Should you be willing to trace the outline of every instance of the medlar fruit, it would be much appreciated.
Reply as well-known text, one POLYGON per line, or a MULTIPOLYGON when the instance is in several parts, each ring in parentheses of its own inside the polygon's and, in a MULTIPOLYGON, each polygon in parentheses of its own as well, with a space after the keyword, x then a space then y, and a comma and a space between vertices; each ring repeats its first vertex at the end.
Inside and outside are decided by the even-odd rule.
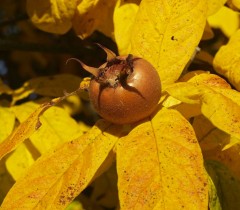
POLYGON ((158 74, 154 67, 149 62, 142 58, 131 55, 125 56, 117 56, 111 51, 103 46, 99 45, 107 54, 107 62, 102 65, 98 68, 90 67, 86 65, 79 60, 71 58, 80 62, 83 68, 94 76, 91 80, 88 90, 91 103, 99 115, 110 122, 117 124, 124 124, 133 123, 143 119, 151 115, 155 109, 159 101, 161 94, 161 82, 158 74))

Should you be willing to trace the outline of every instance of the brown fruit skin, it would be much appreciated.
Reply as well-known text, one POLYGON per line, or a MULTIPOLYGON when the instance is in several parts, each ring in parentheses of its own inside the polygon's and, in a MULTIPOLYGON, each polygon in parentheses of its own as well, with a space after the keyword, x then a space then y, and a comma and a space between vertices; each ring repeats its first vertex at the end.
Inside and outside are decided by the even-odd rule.
MULTIPOLYGON (((154 67, 150 63, 143 59, 137 57, 133 57, 133 71, 126 79, 126 86, 120 84, 116 87, 105 86, 104 88, 101 84, 94 79, 91 80, 89 88, 89 95, 91 102, 93 106, 100 116, 109 121, 116 124, 127 124, 136 122, 145 118, 151 115, 156 108, 161 96, 161 82, 158 74, 154 67)), ((118 56, 117 59, 126 60, 126 56, 118 56)))

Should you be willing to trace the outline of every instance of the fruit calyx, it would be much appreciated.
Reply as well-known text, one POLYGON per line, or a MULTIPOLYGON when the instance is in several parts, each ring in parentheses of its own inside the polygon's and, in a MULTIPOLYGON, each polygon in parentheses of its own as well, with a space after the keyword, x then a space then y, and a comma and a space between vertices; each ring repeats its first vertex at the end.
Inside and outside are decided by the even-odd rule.
POLYGON ((116 57, 111 60, 107 61, 106 66, 101 68, 99 68, 99 73, 95 80, 104 86, 109 86, 115 88, 119 85, 124 86, 125 86, 126 82, 126 78, 133 72, 133 57, 130 53, 126 58, 120 59, 117 57, 116 57))
POLYGON ((94 76, 94 79, 104 87, 111 87, 115 88, 120 85, 125 87, 127 78, 133 71, 133 61, 138 58, 133 58, 133 57, 132 53, 127 56, 116 56, 116 54, 115 53, 99 44, 96 44, 99 46, 106 52, 107 56, 107 62, 102 65, 98 68, 92 67, 85 64, 83 62, 76 58, 71 58, 66 61, 74 60, 80 63, 83 68, 94 76))

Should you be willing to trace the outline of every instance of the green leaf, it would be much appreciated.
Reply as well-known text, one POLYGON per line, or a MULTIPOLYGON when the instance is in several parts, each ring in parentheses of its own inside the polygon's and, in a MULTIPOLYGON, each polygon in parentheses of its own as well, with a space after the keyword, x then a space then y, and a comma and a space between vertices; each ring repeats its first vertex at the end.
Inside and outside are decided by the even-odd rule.
POLYGON ((216 188, 210 176, 208 176, 208 180, 209 192, 209 210, 222 210, 220 202, 218 197, 216 188))
POLYGON ((240 205, 240 201, 239 197, 240 193, 240 180, 239 180, 232 175, 228 168, 227 168, 219 162, 215 161, 207 161, 206 164, 206 168, 217 190, 218 197, 219 199, 221 204, 222 210, 235 210, 239 209, 240 205))
POLYGON ((68 206, 67 206, 65 210, 84 210, 83 206, 82 205, 79 201, 74 201, 68 206))

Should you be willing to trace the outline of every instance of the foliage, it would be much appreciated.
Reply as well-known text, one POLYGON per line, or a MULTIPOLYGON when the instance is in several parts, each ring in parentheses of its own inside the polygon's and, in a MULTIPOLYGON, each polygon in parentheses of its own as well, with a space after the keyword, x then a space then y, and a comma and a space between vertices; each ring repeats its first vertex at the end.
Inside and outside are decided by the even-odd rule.
MULTIPOLYGON (((97 31, 112 39, 117 46, 119 54, 131 53, 142 57, 151 62, 158 72, 162 83, 162 94, 157 111, 146 119, 131 125, 116 125, 98 118, 87 101, 86 92, 81 92, 79 87, 87 84, 89 79, 64 70, 65 62, 72 54, 57 55, 44 57, 40 52, 31 53, 29 58, 24 52, 13 51, 11 59, 19 64, 19 76, 27 72, 30 76, 17 88, 8 85, 6 79, 0 79, 0 197, 2 210, 25 209, 128 209, 159 209, 235 210, 240 209, 239 197, 240 185, 240 69, 239 44, 240 37, 239 20, 239 1, 199 0, 180 1, 176 0, 128 0, 93 0, 71 1, 43 0, 40 5, 38 0, 27 0, 23 7, 27 12, 33 25, 20 22, 19 26, 26 34, 21 40, 29 39, 41 43, 42 38, 48 44, 57 37, 74 32, 74 36, 89 48, 90 37, 97 31), (33 62, 39 63, 38 70, 52 69, 48 62, 53 59, 58 60, 63 71, 55 75, 40 76, 33 73, 33 62), (86 124, 89 118, 96 122, 91 126, 86 124), (50 38, 50 33, 55 34, 50 38)), ((9 15, 12 11, 10 5, 6 10, 9 15)), ((86 56, 89 62, 96 58, 86 56)), ((74 70, 74 66, 69 65, 69 69, 74 70)))

